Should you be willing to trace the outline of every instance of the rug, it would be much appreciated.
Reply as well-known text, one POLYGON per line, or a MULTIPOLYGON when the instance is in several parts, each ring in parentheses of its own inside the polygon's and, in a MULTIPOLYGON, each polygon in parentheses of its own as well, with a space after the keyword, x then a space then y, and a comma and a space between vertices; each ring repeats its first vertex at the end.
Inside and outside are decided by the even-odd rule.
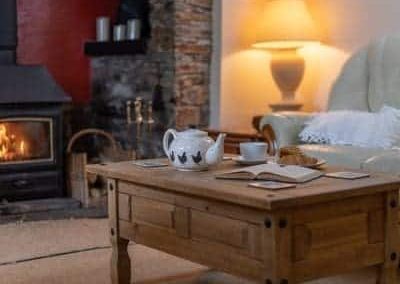
MULTIPOLYGON (((97 220, 65 220, 10 224, 0 226, 0 284, 104 284, 110 284, 110 277, 109 264, 111 252, 108 239, 107 220, 101 219, 97 220)), ((252 284, 252 282, 214 271, 204 267, 143 246, 131 244, 129 248, 133 263, 134 282, 140 284, 153 284, 157 283, 180 284, 252 284)), ((375 271, 371 269, 349 275, 310 282, 308 284, 371 284, 375 283, 375 271)))

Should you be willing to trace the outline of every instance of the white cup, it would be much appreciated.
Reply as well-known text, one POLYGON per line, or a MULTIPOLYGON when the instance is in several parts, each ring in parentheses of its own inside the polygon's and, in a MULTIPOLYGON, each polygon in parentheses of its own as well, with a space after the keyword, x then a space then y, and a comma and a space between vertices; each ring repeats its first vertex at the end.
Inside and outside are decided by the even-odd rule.
POLYGON ((251 161, 257 161, 264 160, 267 158, 267 154, 268 144, 261 142, 248 142, 244 143, 240 143, 240 149, 241 155, 244 160, 251 161))

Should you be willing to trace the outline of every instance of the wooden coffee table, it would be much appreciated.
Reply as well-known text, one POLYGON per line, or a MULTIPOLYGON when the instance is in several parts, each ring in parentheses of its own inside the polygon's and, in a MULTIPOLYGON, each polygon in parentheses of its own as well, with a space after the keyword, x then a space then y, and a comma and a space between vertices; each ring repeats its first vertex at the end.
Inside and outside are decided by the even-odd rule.
MULTIPOLYGON (((399 260, 398 231, 398 210, 400 178, 375 174, 369 178, 353 181, 324 178, 291 189, 274 192, 247 187, 246 181, 215 180, 213 171, 196 173, 176 171, 172 168, 146 169, 135 166, 130 162, 112 164, 87 166, 87 172, 108 177, 110 232, 113 250, 112 259, 112 283, 130 284, 131 265, 126 246, 131 241, 229 273, 267 284, 278 284, 297 283, 351 271, 365 267, 378 266, 380 283, 397 283, 397 268, 399 260)), ((219 171, 234 167, 233 162, 224 162, 219 171)))

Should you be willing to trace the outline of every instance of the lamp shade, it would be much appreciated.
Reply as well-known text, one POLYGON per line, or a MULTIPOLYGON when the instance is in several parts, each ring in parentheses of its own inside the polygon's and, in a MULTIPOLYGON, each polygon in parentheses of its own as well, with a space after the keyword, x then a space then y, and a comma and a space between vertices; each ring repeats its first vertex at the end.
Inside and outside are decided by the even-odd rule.
POLYGON ((303 46, 307 43, 314 42, 319 42, 319 35, 315 23, 310 14, 305 3, 301 0, 267 0, 259 33, 256 42, 253 46, 257 48, 280 49, 298 48, 303 46))

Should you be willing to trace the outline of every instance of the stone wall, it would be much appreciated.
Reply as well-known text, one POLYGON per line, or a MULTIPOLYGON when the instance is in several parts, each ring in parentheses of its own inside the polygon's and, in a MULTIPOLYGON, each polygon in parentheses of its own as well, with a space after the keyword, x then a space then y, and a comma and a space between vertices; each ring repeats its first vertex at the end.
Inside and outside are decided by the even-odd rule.
POLYGON ((125 56, 114 56, 95 58, 91 58, 92 82, 92 101, 90 109, 91 126, 98 127, 111 132, 125 148, 137 149, 141 157, 153 157, 162 155, 161 142, 164 131, 170 127, 184 128, 191 124, 202 127, 208 125, 208 117, 209 75, 211 52, 211 14, 212 0, 149 0, 151 7, 150 23, 152 27, 151 38, 148 43, 148 51, 145 55, 125 56), (127 125, 126 116, 126 101, 133 101, 138 97, 142 97, 145 103, 153 101, 155 123, 150 130, 145 123, 140 129, 136 129, 136 124, 127 125))

